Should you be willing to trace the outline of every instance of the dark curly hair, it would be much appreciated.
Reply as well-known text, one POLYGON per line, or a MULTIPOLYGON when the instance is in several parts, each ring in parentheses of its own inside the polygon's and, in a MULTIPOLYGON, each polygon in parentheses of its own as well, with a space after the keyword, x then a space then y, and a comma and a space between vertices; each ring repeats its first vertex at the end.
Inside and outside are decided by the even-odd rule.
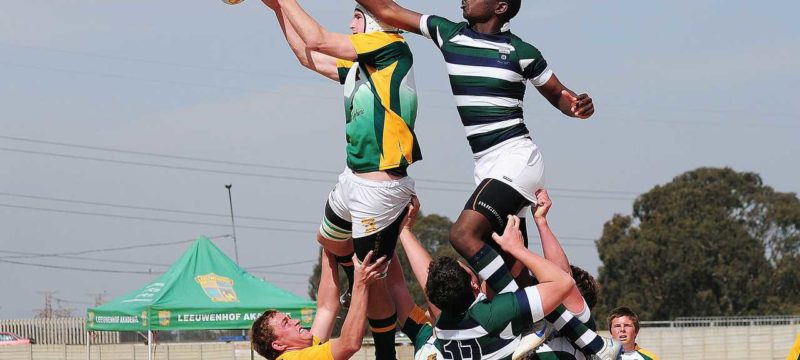
POLYGON ((430 263, 428 270, 428 277, 426 285, 426 295, 430 301, 444 312, 450 314, 460 314, 467 311, 475 298, 472 290, 470 274, 465 269, 460 266, 457 260, 451 257, 444 256, 436 259, 430 263))
POLYGON ((521 0, 500 0, 497 2, 506 2, 508 6, 507 11, 501 15, 501 19, 506 22, 510 21, 512 19, 517 15, 520 10, 521 6, 521 0))
POLYGON ((270 319, 279 312, 277 310, 271 309, 266 311, 255 320, 250 330, 250 337, 253 348, 258 354, 267 359, 274 360, 283 352, 277 350, 272 347, 272 343, 277 339, 277 337, 269 323, 270 319))
POLYGON ((599 285, 593 276, 583 269, 576 266, 570 265, 573 278, 582 296, 585 300, 589 308, 592 309, 597 302, 599 285))

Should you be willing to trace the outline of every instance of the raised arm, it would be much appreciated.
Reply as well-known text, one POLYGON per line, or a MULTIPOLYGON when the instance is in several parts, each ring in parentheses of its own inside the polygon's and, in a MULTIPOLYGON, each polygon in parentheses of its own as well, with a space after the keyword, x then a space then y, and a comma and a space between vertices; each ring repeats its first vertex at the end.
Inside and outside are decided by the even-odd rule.
POLYGON ((340 308, 340 303, 338 298, 339 288, 338 272, 334 256, 323 249, 322 253, 320 278, 319 287, 317 295, 317 311, 311 329, 311 333, 318 337, 323 342, 327 341, 330 337, 332 331, 340 308))
POLYGON ((337 82, 339 81, 339 76, 337 71, 336 58, 325 54, 308 49, 303 41, 286 18, 277 0, 261 0, 265 5, 274 11, 278 22, 290 48, 303 66, 337 82))
POLYGON ((353 256, 354 270, 354 282, 350 307, 344 321, 341 333, 339 338, 331 340, 331 347, 334 360, 348 360, 360 349, 365 331, 367 305, 368 301, 368 287, 378 279, 383 273, 377 269, 382 269, 387 259, 383 258, 370 264, 373 253, 370 251, 364 259, 364 263, 360 263, 354 254, 353 256))
POLYGON ((405 8, 399 5, 392 0, 355 0, 381 21, 389 25, 417 34, 421 34, 420 27, 421 14, 405 8))
POLYGON ((519 218, 510 214, 506 227, 502 236, 495 233, 492 234, 493 239, 500 245, 502 249, 524 264, 527 268, 531 270, 539 282, 536 286, 540 295, 542 307, 544 314, 550 313, 560 304, 567 295, 571 288, 575 287, 575 283, 571 276, 553 263, 530 251, 525 247, 522 235, 519 229, 519 218))
MULTIPOLYGON (((537 227, 541 241, 544 257, 552 262, 564 271, 571 275, 571 270, 569 261, 564 250, 549 226, 546 217, 548 212, 552 205, 552 202, 546 190, 542 189, 536 193, 538 199, 536 209, 534 212, 534 221, 537 227)), ((579 313, 584 310, 585 302, 577 286, 573 286, 566 298, 562 302, 569 311, 575 313, 579 313)))
POLYGON ((357 56, 356 51, 347 35, 329 32, 324 29, 321 25, 304 11, 295 0, 277 0, 283 13, 309 50, 316 51, 340 59, 355 61, 357 56))
POLYGON ((585 93, 578 95, 574 92, 563 85, 555 75, 554 73, 545 84, 536 87, 540 94, 546 98, 552 105, 568 116, 582 119, 586 119, 592 116, 594 112, 594 106, 591 97, 585 93))
MULTIPOLYGON (((407 256, 416 280, 420 285, 424 293, 426 293, 425 285, 427 284, 428 270, 430 264, 432 260, 431 256, 418 240, 412 230, 415 223, 420 204, 416 196, 412 198, 412 202, 409 206, 408 214, 402 228, 399 238, 407 256)), ((431 317, 435 320, 441 311, 428 300, 428 306, 431 317)))

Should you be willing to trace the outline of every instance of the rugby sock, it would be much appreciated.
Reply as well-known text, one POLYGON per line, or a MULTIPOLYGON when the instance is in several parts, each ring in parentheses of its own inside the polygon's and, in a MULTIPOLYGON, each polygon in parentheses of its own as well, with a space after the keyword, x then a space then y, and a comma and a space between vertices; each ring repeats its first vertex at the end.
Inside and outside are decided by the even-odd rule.
POLYGON ((385 319, 368 319, 368 320, 374 341, 376 360, 396 360, 395 341, 396 324, 397 320, 397 315, 396 313, 385 319))
POLYGON ((402 326, 401 331, 410 339, 415 340, 420 330, 424 324, 429 322, 424 310, 415 304, 413 308, 404 322, 402 326))
POLYGON ((469 264, 478 271, 479 276, 487 282, 488 287, 497 293, 511 292, 516 291, 518 287, 509 270, 505 265, 501 256, 492 248, 488 245, 484 245, 475 255, 468 259, 469 264))
POLYGON ((555 310, 545 316, 548 321, 554 325, 559 334, 567 337, 573 344, 577 346, 580 351, 587 355, 594 354, 603 349, 605 343, 602 337, 579 320, 572 315, 563 305, 559 305, 555 310))
POLYGON ((338 264, 342 267, 347 277, 348 281, 348 292, 352 293, 354 274, 354 266, 352 261, 352 257, 355 253, 352 253, 346 256, 336 256, 336 260, 338 264))

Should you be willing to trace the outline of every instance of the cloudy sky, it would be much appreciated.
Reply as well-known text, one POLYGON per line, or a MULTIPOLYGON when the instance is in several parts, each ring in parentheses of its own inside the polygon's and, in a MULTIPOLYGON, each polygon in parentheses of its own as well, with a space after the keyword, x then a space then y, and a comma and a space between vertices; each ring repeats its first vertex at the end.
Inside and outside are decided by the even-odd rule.
MULTIPOLYGON (((217 0, 63 0, 31 0, 0 3, 0 289, 0 318, 28 318, 43 305, 44 292, 54 292, 61 305, 81 315, 98 293, 110 298, 139 287, 165 269, 200 235, 215 236, 215 244, 234 258, 226 184, 231 184, 240 264, 277 285, 306 297, 307 279, 318 249, 314 237, 326 196, 344 165, 343 115, 340 86, 300 67, 288 49, 271 13, 257 0, 230 7, 217 0)), ((600 264, 594 242, 613 213, 629 214, 634 196, 698 166, 726 166, 759 173, 777 191, 800 192, 797 156, 800 152, 800 103, 793 98, 800 82, 800 28, 796 24, 798 1, 575 2, 527 0, 511 29, 539 48, 562 81, 575 91, 591 93, 598 111, 588 122, 563 117, 531 89, 525 103, 526 121, 545 157, 547 182, 555 202, 550 221, 574 263, 596 273, 600 264)), ((472 158, 449 91, 442 57, 428 39, 408 35, 414 54, 420 105, 417 129, 425 159, 411 168, 425 212, 456 218, 471 191, 472 158)), ((330 30, 346 32, 353 1, 304 1, 308 11, 330 30)), ((460 19, 459 1, 404 0, 403 4, 420 12, 460 19)))

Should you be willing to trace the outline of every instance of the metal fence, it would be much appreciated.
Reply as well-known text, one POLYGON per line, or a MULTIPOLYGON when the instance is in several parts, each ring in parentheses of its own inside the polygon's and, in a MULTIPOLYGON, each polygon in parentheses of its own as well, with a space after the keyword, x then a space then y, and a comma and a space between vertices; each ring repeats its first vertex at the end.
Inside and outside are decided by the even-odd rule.
MULTIPOLYGON (((22 337, 34 339, 37 344, 49 345, 50 344, 86 344, 87 336, 84 318, 59 318, 55 319, 32 319, 0 320, 0 331, 6 331, 11 332, 22 337)), ((115 344, 120 342, 120 332, 90 332, 91 344, 115 344)))
POLYGON ((800 325, 800 316, 785 315, 783 316, 753 316, 731 317, 680 317, 673 321, 644 321, 640 322, 640 327, 667 327, 672 328, 695 327, 725 327, 748 326, 766 326, 789 325, 800 325))

